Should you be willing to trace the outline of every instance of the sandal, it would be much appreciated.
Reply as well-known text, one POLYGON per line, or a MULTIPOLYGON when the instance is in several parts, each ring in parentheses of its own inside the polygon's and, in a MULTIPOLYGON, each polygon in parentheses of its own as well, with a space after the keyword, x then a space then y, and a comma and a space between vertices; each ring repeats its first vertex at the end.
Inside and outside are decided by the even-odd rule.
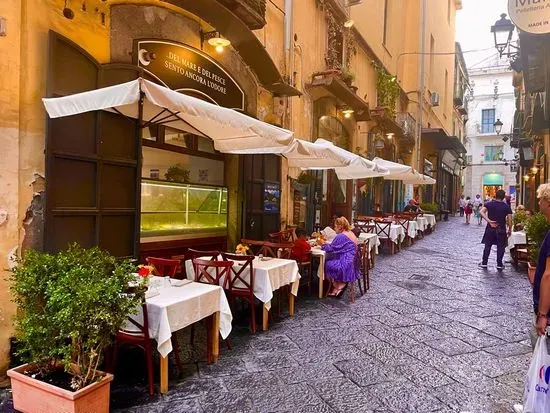
POLYGON ((334 294, 329 294, 330 297, 337 298, 341 298, 348 286, 347 282, 343 287, 335 289, 331 292, 334 294))

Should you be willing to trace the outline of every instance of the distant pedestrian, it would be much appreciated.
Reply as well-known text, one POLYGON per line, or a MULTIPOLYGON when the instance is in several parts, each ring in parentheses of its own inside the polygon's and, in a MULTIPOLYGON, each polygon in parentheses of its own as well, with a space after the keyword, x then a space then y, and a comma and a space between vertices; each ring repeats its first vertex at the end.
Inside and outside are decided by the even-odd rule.
POLYGON ((478 194, 477 194, 473 201, 473 203, 474 209, 478 207, 483 204, 483 200, 482 200, 480 195, 478 194))
POLYGON ((459 205, 460 217, 463 217, 464 215, 464 210, 466 205, 466 201, 464 195, 461 195, 460 199, 459 200, 459 205))
POLYGON ((481 203, 476 207, 474 206, 475 215, 478 221, 478 225, 480 225, 482 224, 481 209, 483 206, 483 204, 481 203))
POLYGON ((470 221, 471 215, 473 211, 473 205, 469 196, 465 199, 464 213, 466 217, 466 224, 470 224, 470 221))
POLYGON ((512 226, 512 212, 510 207, 504 202, 505 191, 501 189, 496 192, 495 200, 485 203, 480 212, 481 216, 488 224, 486 228, 481 242, 485 244, 482 261, 479 266, 483 268, 487 268, 492 245, 497 245, 497 269, 500 270, 504 269, 503 258, 507 241, 507 237, 511 234, 512 226))

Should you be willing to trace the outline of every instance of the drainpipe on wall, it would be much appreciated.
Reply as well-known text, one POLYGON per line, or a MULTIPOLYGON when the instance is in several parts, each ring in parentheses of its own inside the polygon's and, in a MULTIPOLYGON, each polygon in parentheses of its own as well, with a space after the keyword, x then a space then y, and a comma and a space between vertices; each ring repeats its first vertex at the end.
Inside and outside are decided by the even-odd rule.
POLYGON ((426 20, 426 0, 421 0, 421 16, 420 45, 419 64, 420 62, 419 77, 418 107, 417 124, 417 169, 419 173, 423 173, 421 151, 421 140, 423 113, 424 98, 425 80, 424 76, 425 72, 425 42, 426 20))
MULTIPOLYGON (((287 81, 291 82, 293 71, 293 58, 292 54, 293 48, 293 0, 285 0, 284 7, 284 49, 286 64, 285 66, 286 70, 287 81)), ((287 97, 286 100, 287 104, 286 111, 288 121, 288 125, 283 125, 292 130, 292 118, 291 114, 292 104, 291 98, 287 97)))

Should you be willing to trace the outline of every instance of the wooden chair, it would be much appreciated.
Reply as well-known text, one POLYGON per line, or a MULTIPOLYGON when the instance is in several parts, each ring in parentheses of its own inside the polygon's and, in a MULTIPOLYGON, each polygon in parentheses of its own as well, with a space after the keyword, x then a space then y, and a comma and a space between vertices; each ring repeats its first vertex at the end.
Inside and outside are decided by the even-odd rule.
MULTIPOLYGON (((361 272, 362 268, 362 256, 361 247, 362 243, 358 244, 354 258, 354 265, 355 269, 358 269, 360 273, 360 277, 357 280, 357 281, 359 288, 360 294, 363 295, 363 290, 361 286, 361 279, 363 275, 361 272)), ((352 303, 356 302, 355 301, 355 281, 353 281, 350 286, 350 298, 352 303)))
POLYGON ((258 255, 263 246, 266 241, 255 240, 245 239, 241 239, 241 244, 246 245, 250 248, 248 254, 253 255, 258 255))
POLYGON ((153 275, 157 276, 174 278, 179 269, 181 264, 179 260, 160 258, 151 257, 147 257, 146 260, 147 264, 153 266, 153 275))
POLYGON ((358 236, 361 232, 366 233, 375 233, 375 226, 373 223, 373 218, 375 217, 359 217, 355 219, 354 220, 354 229, 359 232, 360 233, 355 235, 358 236))
POLYGON ((259 254, 263 254, 264 256, 269 257, 287 259, 291 259, 291 255, 293 243, 276 243, 264 241, 262 246, 260 250, 259 249, 259 254))
POLYGON ((195 276, 194 281, 215 285, 221 285, 225 290, 230 276, 230 270, 234 263, 230 261, 207 260, 196 258, 192 259, 195 276))
POLYGON ((311 295, 311 289, 313 278, 312 260, 313 258, 311 251, 307 253, 304 259, 300 260, 296 259, 297 265, 298 263, 299 272, 303 280, 305 278, 304 275, 306 271, 308 275, 307 287, 308 285, 308 294, 311 295))
POLYGON ((294 242, 295 240, 295 234, 294 229, 287 229, 274 233, 270 233, 269 236, 271 242, 280 243, 285 243, 294 242))
POLYGON ((414 241, 412 237, 409 236, 409 232, 410 222, 409 216, 401 215, 402 214, 397 214, 394 216, 394 220, 395 224, 400 225, 403 229, 405 233, 405 240, 408 240, 409 246, 413 244, 414 241))
MULTIPOLYGON (((195 276, 195 281, 220 286, 225 290, 229 282, 231 275, 231 268, 234 264, 232 261, 204 260, 196 258, 192 260, 195 276)), ((210 324, 212 319, 208 318, 207 323, 207 343, 211 342, 210 337, 211 331, 210 324)), ((213 359, 210 346, 207 347, 207 363, 211 364, 213 359)), ((231 346, 229 339, 224 339, 225 342, 230 350, 231 346)), ((194 329, 191 332, 191 343, 194 339, 194 329)))
MULTIPOLYGON (((119 350, 121 346, 128 345, 136 346, 144 350, 145 354, 148 380, 148 390, 150 395, 154 395, 153 362, 153 341, 149 335, 147 305, 143 302, 140 308, 140 314, 128 317, 128 322, 115 336, 113 346, 113 352, 108 370, 109 372, 114 373, 119 350)), ((175 335, 172 335, 171 339, 172 343, 173 351, 180 374, 182 370, 179 345, 175 335)))
POLYGON ((384 241, 390 248, 390 253, 394 255, 395 249, 395 243, 392 241, 391 236, 391 222, 378 222, 374 225, 376 225, 376 232, 379 238, 380 239, 384 241))
POLYGON ((232 265, 227 284, 226 286, 230 296, 230 302, 233 308, 235 307, 235 298, 239 297, 247 301, 250 309, 251 317, 251 330, 254 335, 256 332, 255 304, 254 291, 254 275, 253 262, 256 257, 249 255, 239 255, 226 253, 222 253, 223 260, 227 261, 231 261, 242 265, 232 265), (244 276, 248 273, 248 277, 244 276))
POLYGON ((370 289, 370 282, 369 271, 371 267, 371 259, 369 258, 370 250, 370 242, 368 239, 359 244, 360 260, 360 270, 363 281, 363 289, 365 293, 370 289))

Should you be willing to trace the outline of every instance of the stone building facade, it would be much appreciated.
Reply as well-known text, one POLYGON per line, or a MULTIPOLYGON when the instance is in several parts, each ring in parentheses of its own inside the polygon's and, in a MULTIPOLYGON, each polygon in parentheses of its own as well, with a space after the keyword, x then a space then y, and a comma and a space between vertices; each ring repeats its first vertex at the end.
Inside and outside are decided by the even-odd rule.
MULTIPOLYGON (((49 176, 48 121, 40 98, 92 89, 106 84, 107 74, 126 77, 136 61, 135 40, 152 39, 186 45, 225 69, 245 94, 244 113, 292 130, 301 139, 327 138, 350 151, 422 167, 439 142, 453 135, 454 33, 455 12, 461 8, 461 0, 428 1, 422 14, 423 0, 382 0, 355 2, 340 0, 116 0, 48 1, 20 0, 0 3, 5 30, 0 37, 0 51, 4 57, 0 62, 0 181, 0 210, 8 215, 0 225, 0 373, 4 373, 9 361, 9 337, 13 336, 12 319, 15 312, 6 278, 13 259, 27 248, 45 249, 44 226, 53 225, 44 190, 55 183, 49 176), (232 43, 219 53, 205 41, 205 34, 215 32, 232 43), (424 129, 438 129, 436 140, 418 139, 424 129), (420 90, 420 63, 424 60, 424 90, 420 90), (352 18, 355 24, 346 28, 344 23, 352 18)), ((206 154, 179 148, 179 152, 221 161, 222 179, 228 189, 228 226, 224 246, 231 249, 242 236, 260 237, 287 225, 299 225, 311 229, 338 211, 350 216, 355 212, 368 212, 378 202, 388 211, 401 208, 408 193, 424 190, 381 181, 340 182, 329 172, 317 174, 315 184, 307 186, 288 178, 285 159, 206 154), (275 185, 280 193, 279 210, 267 214, 255 208, 254 184, 275 185)), ((424 192, 426 199, 435 200, 434 191, 424 192)))

